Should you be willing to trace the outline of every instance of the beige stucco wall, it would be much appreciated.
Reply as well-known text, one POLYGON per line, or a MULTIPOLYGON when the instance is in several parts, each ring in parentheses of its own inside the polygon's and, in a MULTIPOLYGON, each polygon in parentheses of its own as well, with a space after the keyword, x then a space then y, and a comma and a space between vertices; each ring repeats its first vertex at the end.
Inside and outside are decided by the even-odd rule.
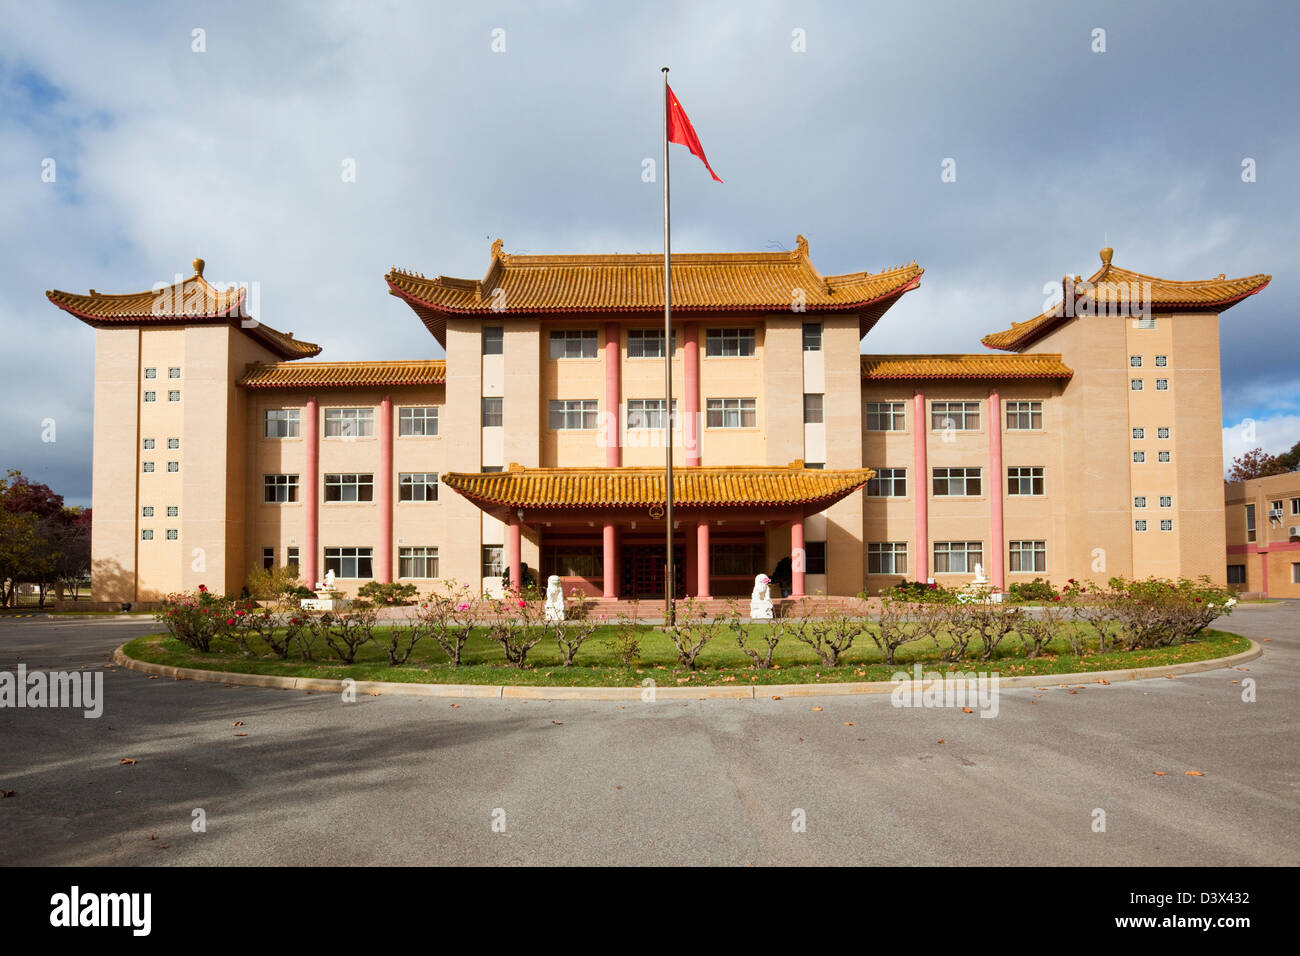
POLYGON ((1275 598, 1300 598, 1300 534, 1290 534, 1293 528, 1300 531, 1300 472, 1289 473, 1238 483, 1224 483, 1225 510, 1226 564, 1243 566, 1246 577, 1245 584, 1235 585, 1244 592, 1262 594, 1275 598), (1253 541, 1247 536, 1245 510, 1247 504, 1255 505, 1255 533, 1253 541), (1282 514, 1278 519, 1270 516, 1271 506, 1280 503, 1282 514), (1267 589, 1263 576, 1267 566, 1267 589))

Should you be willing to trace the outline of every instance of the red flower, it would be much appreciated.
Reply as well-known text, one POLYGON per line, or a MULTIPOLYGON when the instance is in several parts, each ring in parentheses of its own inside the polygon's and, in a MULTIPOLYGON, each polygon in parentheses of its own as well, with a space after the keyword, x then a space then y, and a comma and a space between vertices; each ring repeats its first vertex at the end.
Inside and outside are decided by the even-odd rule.
POLYGON ((526 607, 526 603, 523 599, 519 600, 518 605, 521 609, 526 607))
POLYGON ((1053 595, 1053 601, 1060 601, 1060 596, 1058 595, 1053 595))
POLYGON ((207 590, 206 586, 204 585, 200 585, 198 589, 201 592, 206 592, 207 590))
POLYGON ((226 621, 227 626, 228 625, 234 625, 236 621, 232 618, 226 621))

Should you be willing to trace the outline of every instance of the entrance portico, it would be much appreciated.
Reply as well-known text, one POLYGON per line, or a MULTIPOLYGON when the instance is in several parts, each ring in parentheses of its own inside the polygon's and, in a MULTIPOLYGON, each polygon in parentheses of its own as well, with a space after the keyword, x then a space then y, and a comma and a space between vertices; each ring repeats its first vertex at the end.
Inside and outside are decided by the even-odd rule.
MULTIPOLYGON (((513 463, 503 472, 444 474, 443 483, 506 524, 505 556, 512 587, 518 588, 522 577, 521 544, 525 532, 540 545, 542 579, 557 573, 568 591, 576 588, 590 596, 611 599, 657 598, 663 594, 666 565, 664 472, 653 468, 529 469, 513 463)), ((835 470, 806 469, 800 460, 783 467, 694 467, 674 471, 674 533, 675 594, 702 598, 748 595, 758 572, 771 574, 783 558, 790 558, 789 596, 804 596, 804 520, 861 489, 875 473, 870 469, 835 470)))

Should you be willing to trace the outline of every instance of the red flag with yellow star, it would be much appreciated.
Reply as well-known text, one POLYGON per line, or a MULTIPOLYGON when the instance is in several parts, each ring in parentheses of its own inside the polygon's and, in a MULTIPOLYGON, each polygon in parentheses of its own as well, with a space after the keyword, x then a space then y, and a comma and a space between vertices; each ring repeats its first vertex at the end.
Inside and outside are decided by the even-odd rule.
POLYGON ((673 91, 668 86, 667 123, 668 141, 685 146, 702 161, 716 182, 723 182, 712 169, 704 153, 698 137, 692 124, 673 91))

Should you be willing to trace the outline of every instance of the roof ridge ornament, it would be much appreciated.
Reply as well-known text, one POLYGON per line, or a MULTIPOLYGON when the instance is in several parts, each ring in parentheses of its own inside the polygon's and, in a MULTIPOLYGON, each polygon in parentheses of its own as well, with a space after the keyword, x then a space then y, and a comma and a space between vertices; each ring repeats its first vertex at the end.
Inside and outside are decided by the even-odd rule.
POLYGON ((205 266, 205 260, 201 258, 195 257, 192 262, 195 277, 202 277, 205 266))
POLYGON ((1110 267, 1114 251, 1112 247, 1108 246, 1100 250, 1100 256, 1103 266, 1110 267))
POLYGON ((807 238, 801 234, 796 235, 796 249, 794 258, 802 258, 807 259, 809 256, 809 244, 807 238))

